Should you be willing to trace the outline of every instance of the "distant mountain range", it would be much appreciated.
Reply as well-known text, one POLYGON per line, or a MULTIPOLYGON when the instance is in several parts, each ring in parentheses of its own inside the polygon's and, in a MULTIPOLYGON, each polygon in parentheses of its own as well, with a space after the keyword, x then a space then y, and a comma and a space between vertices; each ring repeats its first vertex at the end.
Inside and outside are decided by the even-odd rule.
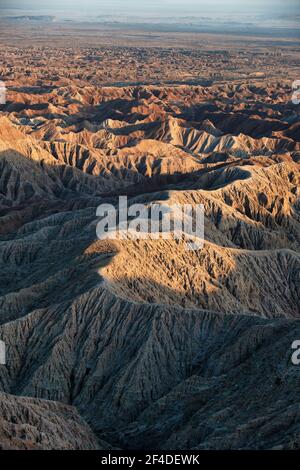
POLYGON ((10 16, 4 17, 5 20, 10 21, 22 22, 26 21, 43 22, 54 22, 56 18, 55 16, 47 15, 25 15, 21 16, 10 16))

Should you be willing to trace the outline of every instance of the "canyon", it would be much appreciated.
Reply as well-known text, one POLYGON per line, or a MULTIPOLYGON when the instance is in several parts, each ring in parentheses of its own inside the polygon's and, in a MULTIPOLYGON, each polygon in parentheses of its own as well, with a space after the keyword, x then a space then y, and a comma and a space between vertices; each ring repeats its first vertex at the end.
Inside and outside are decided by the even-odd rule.
POLYGON ((133 32, 128 44, 106 44, 105 36, 86 34, 84 40, 69 26, 62 36, 60 25, 45 26, 42 42, 32 47, 32 38, 41 33, 38 26, 6 25, 4 31, 16 29, 10 40, 0 34, 0 76, 7 88, 7 100, 0 108, 0 338, 6 345, 6 365, 0 365, 0 448, 14 449, 300 449, 299 368, 291 362, 293 341, 300 339, 300 171, 299 105, 292 104, 292 84, 300 74, 299 45, 285 38, 278 46, 263 38, 254 49, 250 38, 239 42, 225 36, 226 50, 219 36, 162 34, 162 39, 152 38, 148 46, 141 41, 141 32, 133 32), (98 240, 96 233, 98 205, 108 203, 117 206, 119 195, 127 195, 130 204, 173 203, 204 206, 205 242, 201 251, 187 251, 184 240, 98 240))

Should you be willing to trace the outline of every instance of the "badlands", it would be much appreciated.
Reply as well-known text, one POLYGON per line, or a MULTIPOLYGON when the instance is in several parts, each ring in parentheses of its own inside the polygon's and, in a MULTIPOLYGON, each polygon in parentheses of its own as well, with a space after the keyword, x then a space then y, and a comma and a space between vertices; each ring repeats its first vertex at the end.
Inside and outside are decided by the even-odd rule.
POLYGON ((0 447, 4 449, 291 449, 300 448, 300 368, 291 361, 293 341, 300 340, 300 184, 300 139, 299 106, 292 103, 292 82, 300 77, 299 44, 292 40, 240 38, 187 34, 124 32, 112 45, 108 31, 85 34, 69 26, 1 25, 0 76, 7 89, 6 103, 0 106, 0 338, 6 344, 6 364, 0 365, 0 447), (127 195, 130 203, 163 201, 205 205, 205 245, 200 251, 187 251, 182 240, 98 240, 96 234, 96 208, 103 203, 117 204, 119 195, 127 195))

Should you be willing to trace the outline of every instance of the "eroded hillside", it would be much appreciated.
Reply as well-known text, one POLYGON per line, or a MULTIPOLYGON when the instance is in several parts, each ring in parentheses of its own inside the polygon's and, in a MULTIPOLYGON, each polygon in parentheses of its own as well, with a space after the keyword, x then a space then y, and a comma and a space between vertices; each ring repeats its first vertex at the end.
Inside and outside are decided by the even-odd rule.
POLYGON ((255 79, 203 86, 157 85, 101 87, 87 83, 86 77, 67 83, 52 76, 24 87, 22 65, 18 62, 18 71, 9 82, 8 102, 0 110, 0 263, 0 338, 7 344, 7 364, 0 367, 0 388, 7 395, 0 396, 5 419, 0 422, 5 448, 96 448, 110 445, 127 448, 295 448, 300 446, 300 428, 298 394, 299 370, 291 362, 291 343, 300 337, 300 295, 299 110, 290 102, 290 82, 273 79, 267 83, 255 79), (184 241, 167 240, 101 241, 96 237, 96 207, 102 203, 118 204, 118 195, 128 195, 130 203, 162 201, 205 205, 205 245, 200 251, 187 251, 184 241), (35 428, 36 414, 42 417, 38 432, 35 428), (9 416, 19 409, 17 422, 9 416), (69 430, 63 439, 57 431, 69 430))

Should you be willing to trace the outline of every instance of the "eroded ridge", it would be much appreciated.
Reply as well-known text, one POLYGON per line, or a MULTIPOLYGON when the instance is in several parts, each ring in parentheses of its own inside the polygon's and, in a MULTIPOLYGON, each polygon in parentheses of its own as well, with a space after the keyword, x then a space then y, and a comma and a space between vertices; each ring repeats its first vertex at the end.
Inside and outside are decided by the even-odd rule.
MULTIPOLYGON (((1 408, 5 416, 0 422, 0 433, 6 448, 180 448, 296 448, 300 446, 298 390, 299 370, 291 362, 291 343, 300 336, 299 321, 300 270, 299 157, 299 109, 291 103, 291 78, 282 79, 271 53, 265 57, 273 66, 271 79, 238 76, 226 83, 208 76, 203 84, 155 84, 148 73, 148 83, 111 85, 111 77, 99 66, 91 78, 91 64, 115 60, 115 81, 122 80, 122 62, 117 65, 119 50, 112 57, 110 49, 66 48, 54 68, 55 49, 41 47, 30 60, 26 49, 12 47, 0 52, 7 57, 0 67, 8 89, 6 104, 1 106, 0 131, 0 263, 0 337, 7 345, 7 364, 0 366, 1 408), (200 251, 186 252, 183 242, 171 240, 99 241, 96 235, 96 208, 103 202, 117 205, 119 195, 127 195, 131 203, 165 202, 205 206, 205 245, 200 251), (36 429, 36 415, 42 416, 42 428, 36 429), (50 57, 48 67, 43 67, 46 54, 50 57), (11 418, 17 408, 17 418, 11 418)), ((164 80, 179 80, 201 60, 195 51, 185 55, 148 49, 145 68, 155 55, 172 64, 164 80)), ((139 63, 143 51, 127 49, 123 60, 134 57, 139 63)), ((292 70, 299 65, 291 51, 292 70)), ((214 70, 207 54, 206 70, 214 70)))

